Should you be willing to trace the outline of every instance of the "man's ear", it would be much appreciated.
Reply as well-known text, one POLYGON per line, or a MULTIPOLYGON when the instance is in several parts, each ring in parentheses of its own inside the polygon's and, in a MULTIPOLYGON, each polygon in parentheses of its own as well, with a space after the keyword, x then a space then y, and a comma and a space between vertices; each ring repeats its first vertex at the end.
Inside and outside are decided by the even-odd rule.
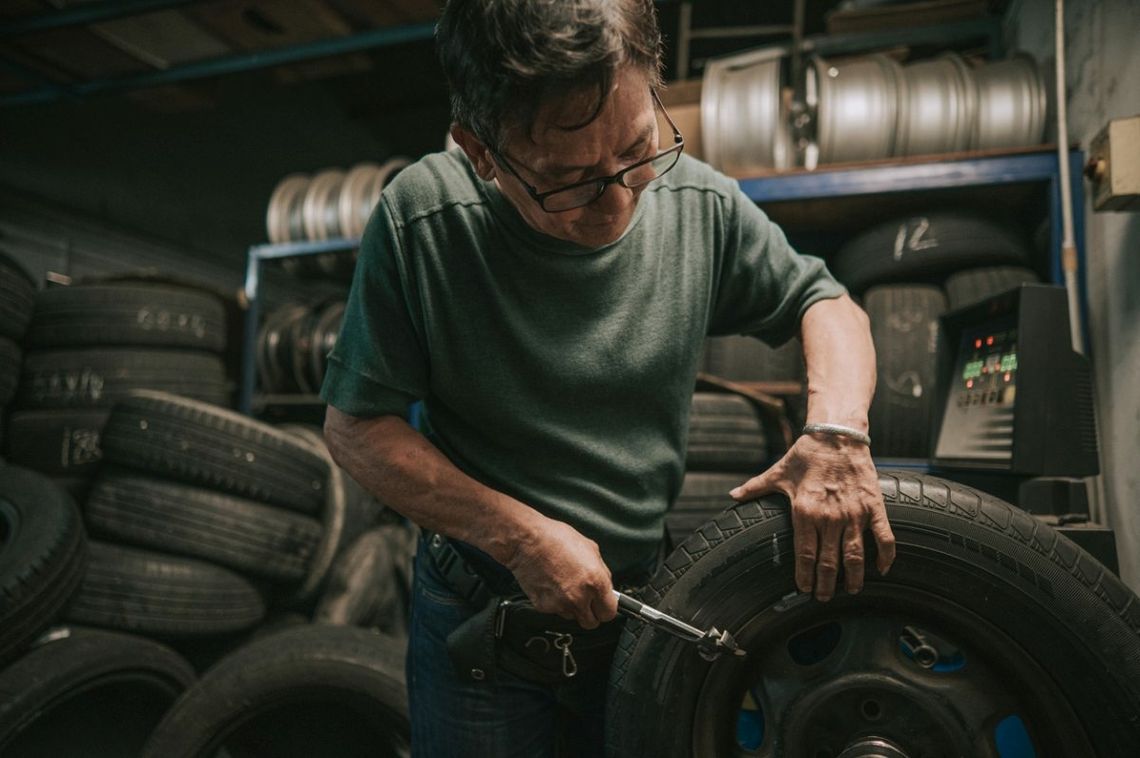
POLYGON ((490 151, 471 131, 460 125, 453 123, 450 129, 451 138, 457 143, 467 156, 479 176, 487 182, 495 177, 495 168, 490 151))

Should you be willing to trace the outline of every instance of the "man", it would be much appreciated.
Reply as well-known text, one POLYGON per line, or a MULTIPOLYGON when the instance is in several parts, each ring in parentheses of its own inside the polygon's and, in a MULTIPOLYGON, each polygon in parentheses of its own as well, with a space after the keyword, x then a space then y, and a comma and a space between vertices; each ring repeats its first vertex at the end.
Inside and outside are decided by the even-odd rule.
POLYGON ((808 367, 808 422, 839 425, 802 436, 778 464, 730 493, 738 501, 780 491, 792 498, 798 588, 826 602, 834 593, 840 564, 850 593, 864 583, 864 530, 874 534, 880 572, 892 562, 895 548, 864 434, 874 382, 874 354, 866 317, 816 259, 796 255, 779 231, 731 180, 680 154, 680 134, 657 135, 660 37, 651 0, 451 0, 439 23, 436 43, 453 92, 453 137, 462 149, 429 156, 403 172, 388 189, 365 234, 342 334, 332 354, 323 394, 329 405, 325 436, 336 460, 383 501, 435 535, 417 554, 408 668, 414 751, 423 756, 540 755, 600 755, 605 669, 551 686, 502 672, 458 672, 448 659, 446 638, 481 611, 432 550, 449 543, 489 585, 514 581, 538 611, 576 621, 583 635, 615 618, 614 586, 643 584, 659 560, 665 512, 682 484, 688 411, 703 340, 709 334, 747 333, 778 344, 800 331, 808 367), (408 425, 407 406, 422 398, 431 426, 426 439, 408 425))

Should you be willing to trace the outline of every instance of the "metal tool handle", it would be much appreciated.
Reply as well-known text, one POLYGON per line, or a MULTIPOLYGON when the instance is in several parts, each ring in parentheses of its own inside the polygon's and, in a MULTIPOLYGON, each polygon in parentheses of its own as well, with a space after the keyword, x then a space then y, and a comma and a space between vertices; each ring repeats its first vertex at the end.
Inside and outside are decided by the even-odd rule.
POLYGON ((619 610, 629 615, 642 620, 682 638, 697 641, 705 636, 704 632, 682 621, 660 611, 614 589, 614 593, 618 600, 619 610))

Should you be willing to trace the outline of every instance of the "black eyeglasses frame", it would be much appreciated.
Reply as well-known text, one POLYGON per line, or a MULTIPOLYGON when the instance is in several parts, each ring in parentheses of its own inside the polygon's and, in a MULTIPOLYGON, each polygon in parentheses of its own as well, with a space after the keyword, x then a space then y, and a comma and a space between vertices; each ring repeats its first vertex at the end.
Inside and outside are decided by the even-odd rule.
POLYGON ((685 144, 684 137, 661 102, 655 89, 650 88, 651 95, 657 107, 660 108, 673 132, 674 138, 674 145, 651 156, 635 163, 610 176, 593 178, 543 192, 539 192, 537 188, 525 180, 504 157, 501 153, 493 148, 489 149, 495 160, 523 185, 532 199, 547 213, 559 213, 577 209, 588 205, 601 197, 611 184, 618 184, 629 189, 643 186, 661 177, 676 165, 676 161, 666 170, 645 182, 631 186, 625 183, 624 178, 630 172, 670 154, 682 152, 685 144), (583 203, 567 208, 552 210, 546 207, 546 200, 554 195, 583 187, 596 184, 597 190, 593 197, 583 203))

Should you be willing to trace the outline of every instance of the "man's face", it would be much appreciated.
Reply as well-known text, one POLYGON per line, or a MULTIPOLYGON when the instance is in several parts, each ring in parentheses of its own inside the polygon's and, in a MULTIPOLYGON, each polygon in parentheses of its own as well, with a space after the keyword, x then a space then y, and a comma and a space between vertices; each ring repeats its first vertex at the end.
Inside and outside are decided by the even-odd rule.
MULTIPOLYGON (((565 127, 582 123, 595 103, 593 93, 569 93, 564 97, 547 101, 538 109, 530 134, 516 134, 505 143, 502 155, 515 170, 541 193, 583 180, 612 175, 635 162, 655 154, 658 149, 657 121, 646 73, 632 67, 625 67, 615 78, 614 85, 596 119, 578 130, 565 127)), ((558 213, 548 213, 529 195, 525 187, 500 164, 485 156, 484 161, 502 192, 533 228, 548 235, 592 248, 600 247, 619 239, 630 223, 642 188, 632 190, 615 183, 609 185, 603 195, 587 206, 558 213)))

